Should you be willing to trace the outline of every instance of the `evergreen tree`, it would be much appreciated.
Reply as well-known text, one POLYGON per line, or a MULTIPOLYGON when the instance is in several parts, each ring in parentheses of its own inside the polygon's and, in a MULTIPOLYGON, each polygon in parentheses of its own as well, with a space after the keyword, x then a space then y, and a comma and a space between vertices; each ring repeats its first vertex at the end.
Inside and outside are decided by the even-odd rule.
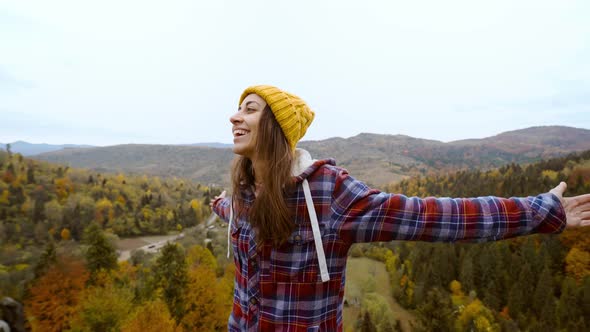
POLYGON ((34 169, 32 165, 28 167, 27 172, 27 182, 28 184, 32 184, 36 183, 34 175, 34 169))
POLYGON ((578 301, 578 289, 575 280, 570 277, 566 277, 562 284, 561 295, 557 305, 556 312, 560 328, 565 328, 569 330, 573 330, 582 314, 582 309, 583 309, 578 301))
MULTIPOLYGON (((581 300, 583 313, 583 317, 590 317, 590 276, 587 276, 583 281, 582 285, 581 294, 581 300)), ((586 323, 586 324, 590 324, 590 318, 589 318, 586 323)))
POLYGON ((368 311, 365 311, 363 316, 361 320, 360 328, 359 332, 375 332, 377 331, 375 325, 372 321, 370 315, 368 311))
POLYGON ((468 250, 463 259, 463 263, 461 267, 459 279, 462 285, 464 290, 468 292, 475 288, 474 279, 474 271, 472 257, 468 250))
POLYGON ((416 331, 452 331, 454 318, 453 315, 451 299, 442 291, 438 288, 432 288, 427 294, 425 302, 418 306, 417 313, 418 311, 418 324, 416 331))
POLYGON ((549 314, 546 309, 547 307, 551 306, 554 301, 554 295, 553 280, 552 273, 547 265, 543 270, 540 277, 533 295, 532 308, 536 311, 537 315, 541 321, 547 320, 554 315, 547 315, 549 314))
POLYGON ((183 248, 177 244, 171 243, 167 243, 161 250, 161 255, 157 260, 154 266, 155 280, 156 287, 162 289, 163 299, 167 305, 172 316, 179 324, 186 312, 185 303, 185 298, 186 288, 188 284, 188 269, 183 248))
POLYGON ((34 269, 35 280, 36 279, 43 275, 49 266, 54 265, 57 261, 57 257, 56 248, 54 243, 51 239, 47 244, 45 249, 39 258, 39 260, 34 269))
POLYGON ((83 243, 88 246, 85 251, 85 255, 87 267, 91 274, 91 282, 95 282, 96 273, 100 271, 110 271, 118 267, 116 250, 112 243, 109 241, 97 223, 93 223, 84 230, 83 243))

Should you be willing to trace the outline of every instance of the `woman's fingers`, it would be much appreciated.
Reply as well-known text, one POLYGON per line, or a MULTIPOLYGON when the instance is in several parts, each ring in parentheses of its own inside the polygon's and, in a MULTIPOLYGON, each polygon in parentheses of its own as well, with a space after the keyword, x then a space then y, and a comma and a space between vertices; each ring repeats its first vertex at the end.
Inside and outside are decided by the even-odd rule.
POLYGON ((564 182, 559 182, 561 183, 554 188, 549 191, 554 194, 560 198, 560 199, 562 198, 564 193, 567 188, 567 184, 564 182))
POLYGON ((226 197, 226 192, 225 190, 221 192, 220 195, 214 197, 214 198, 209 204, 211 208, 212 208, 214 204, 216 204, 219 199, 222 199, 226 197))
POLYGON ((567 197, 563 199, 564 203, 563 205, 566 213, 567 223, 568 228, 590 226, 590 194, 581 195, 572 197, 567 197))
POLYGON ((590 209, 590 194, 586 194, 577 196, 571 197, 569 197, 570 203, 573 207, 579 207, 585 209, 590 209))

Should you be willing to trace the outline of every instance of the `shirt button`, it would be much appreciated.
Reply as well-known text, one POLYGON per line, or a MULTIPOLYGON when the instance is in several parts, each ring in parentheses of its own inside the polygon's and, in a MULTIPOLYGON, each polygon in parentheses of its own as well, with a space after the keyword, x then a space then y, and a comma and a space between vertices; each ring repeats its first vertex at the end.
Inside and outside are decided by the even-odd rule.
POLYGON ((257 305, 258 302, 256 298, 255 299, 254 297, 250 299, 250 303, 253 305, 257 305))
POLYGON ((251 263, 253 269, 255 270, 259 269, 258 268, 256 260, 252 260, 251 263))
POLYGON ((298 244, 301 240, 301 237, 298 233, 294 238, 294 239, 298 244))

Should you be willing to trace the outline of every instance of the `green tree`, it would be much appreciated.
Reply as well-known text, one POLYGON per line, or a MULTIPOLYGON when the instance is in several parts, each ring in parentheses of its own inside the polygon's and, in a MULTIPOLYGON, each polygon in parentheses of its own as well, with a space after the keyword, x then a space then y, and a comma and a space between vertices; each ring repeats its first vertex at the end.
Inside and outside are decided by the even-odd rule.
POLYGON ((83 242, 87 247, 84 253, 87 263, 87 267, 91 274, 91 282, 94 282, 98 272, 103 271, 109 271, 117 268, 117 254, 114 246, 107 238, 101 229, 96 223, 93 223, 85 229, 84 233, 83 242))
POLYGON ((41 255, 34 269, 34 273, 35 279, 43 275, 49 267, 57 262, 57 257, 56 248, 54 243, 51 239, 47 244, 44 251, 41 255))
POLYGON ((153 269, 155 276, 155 281, 156 285, 162 292, 162 296, 164 301, 167 305, 172 316, 178 324, 185 315, 186 311, 185 305, 186 301, 185 295, 188 282, 188 269, 183 248, 179 245, 172 243, 167 243, 161 250, 161 256, 157 259, 153 269))
POLYGON ((553 280, 552 273, 547 265, 542 272, 533 295, 532 307, 536 312, 539 319, 546 326, 553 326, 555 319, 555 302, 553 280))
POLYGON ((418 326, 416 327, 416 331, 452 331, 454 318, 453 311, 453 307, 450 298, 444 292, 437 288, 433 288, 427 292, 426 301, 417 307, 418 319, 418 326))
POLYGON ((31 165, 30 165, 27 170, 27 182, 28 184, 32 184, 36 183, 34 173, 34 167, 31 165))
POLYGON ((578 330, 576 326, 579 319, 582 315, 582 306, 578 298, 578 287, 575 280, 570 277, 566 277, 562 284, 561 295, 557 305, 556 311, 559 325, 561 328, 565 328, 569 330, 578 330))
POLYGON ((77 331, 92 332, 96 331, 113 332, 121 331, 121 326, 132 312, 133 304, 133 294, 131 290, 127 288, 120 288, 110 284, 103 287, 94 287, 89 290, 86 296, 79 305, 78 316, 72 321, 72 332, 77 331))
POLYGON ((360 320, 360 327, 359 331, 362 332, 375 332, 377 331, 368 311, 365 311, 360 320))
POLYGON ((459 280, 461 281, 463 288, 466 292, 473 290, 475 288, 474 279, 474 270, 472 258, 471 254, 468 252, 464 257, 460 272, 459 280))

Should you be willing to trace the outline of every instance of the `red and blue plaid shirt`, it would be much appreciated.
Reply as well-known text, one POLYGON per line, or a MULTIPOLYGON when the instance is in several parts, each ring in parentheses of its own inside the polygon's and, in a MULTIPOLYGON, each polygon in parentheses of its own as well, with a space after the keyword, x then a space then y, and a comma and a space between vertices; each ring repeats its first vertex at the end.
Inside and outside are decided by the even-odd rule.
MULTIPOLYGON (((346 262, 348 250, 353 243, 398 240, 452 242, 462 240, 477 242, 493 241, 533 233, 558 233, 565 228, 566 220, 562 205, 555 195, 548 193, 534 197, 518 198, 479 197, 475 198, 420 198, 380 192, 351 177, 346 170, 335 166, 334 159, 316 161, 297 177, 298 185, 293 195, 286 200, 293 209, 296 229, 285 244, 275 249, 268 243, 257 249, 251 225, 243 218, 232 222, 230 230, 236 270, 233 308, 228 324, 228 331, 341 331, 346 262), (314 240, 301 182, 306 177, 309 183, 317 216, 330 277, 329 281, 321 282, 314 240)), ((230 216, 230 199, 222 199, 215 204, 214 211, 227 222, 230 216)), ((246 208, 252 204, 255 195, 250 191, 246 191, 246 208)))

